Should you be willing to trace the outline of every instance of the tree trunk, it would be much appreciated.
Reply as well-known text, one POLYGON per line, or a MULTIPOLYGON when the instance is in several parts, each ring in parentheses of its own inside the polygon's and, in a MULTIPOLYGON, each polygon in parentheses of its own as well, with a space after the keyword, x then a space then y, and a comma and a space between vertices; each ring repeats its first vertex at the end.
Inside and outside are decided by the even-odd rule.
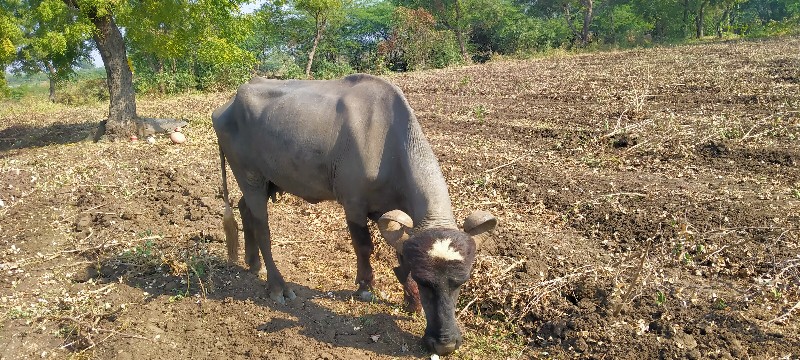
POLYGON ((455 0, 454 3, 456 14, 456 20, 455 32, 463 61, 468 64, 470 61, 466 48, 464 36, 464 30, 461 25, 462 25, 462 18, 460 2, 459 0, 455 0))
POLYGON ((684 0, 683 5, 684 9, 683 14, 683 36, 684 38, 688 37, 689 29, 690 25, 689 24, 689 0, 684 0))
POLYGON ((163 75, 164 71, 164 65, 163 60, 162 58, 158 58, 156 62, 156 72, 158 75, 158 80, 159 92, 162 94, 166 94, 166 87, 165 80, 163 75))
POLYGON ((580 35, 575 27, 570 11, 570 7, 569 4, 565 4, 564 7, 565 19, 567 23, 568 26, 572 32, 575 39, 579 38, 581 36, 580 35))
POLYGON ((313 42, 312 48, 308 56, 308 62, 305 70, 305 74, 306 78, 311 79, 311 69, 316 50, 323 34, 324 29, 326 21, 325 20, 321 20, 319 14, 316 18, 316 35, 313 42))
MULTIPOLYGON (((716 29, 717 37, 721 39, 723 34, 723 24, 728 18, 732 8, 726 7, 722 15, 717 22, 716 27, 716 29)), ((728 21, 728 24, 730 24, 730 21, 728 21)))
POLYGON ((581 36, 581 42, 583 47, 587 46, 589 42, 589 28, 591 23, 593 19, 593 0, 583 0, 584 6, 584 13, 583 26, 581 36))
POLYGON ((654 30, 655 34, 655 38, 660 41, 666 38, 666 24, 663 18, 658 18, 655 23, 654 30))
POLYGON ((48 61, 44 61, 45 66, 48 70, 49 90, 49 101, 54 104, 56 100, 55 90, 56 91, 57 72, 53 65, 48 61))
POLYGON ((106 126, 107 135, 118 138, 127 138, 135 133, 136 106, 134 89, 132 82, 132 73, 128 62, 124 40, 118 27, 111 16, 107 16, 90 18, 98 30, 93 36, 105 66, 110 97, 109 117, 106 126))
POLYGON ((696 38, 701 39, 704 35, 704 12, 706 4, 706 1, 701 1, 697 12, 696 21, 696 38))
POLYGON ((96 8, 90 8, 82 2, 75 0, 63 0, 67 5, 80 10, 92 22, 97 30, 92 33, 106 70, 110 99, 109 114, 106 126, 106 135, 112 139, 127 138, 136 133, 136 109, 135 94, 132 81, 132 73, 128 61, 123 37, 110 12, 102 16, 98 15, 96 8))

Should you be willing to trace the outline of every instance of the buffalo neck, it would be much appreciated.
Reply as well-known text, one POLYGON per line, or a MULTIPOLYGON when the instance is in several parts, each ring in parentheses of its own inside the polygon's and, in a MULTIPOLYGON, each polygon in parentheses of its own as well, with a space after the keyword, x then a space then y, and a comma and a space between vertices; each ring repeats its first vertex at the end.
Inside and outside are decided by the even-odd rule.
POLYGON ((414 222, 415 231, 431 228, 444 228, 457 229, 446 183, 437 160, 416 119, 412 116, 408 124, 408 134, 405 145, 407 156, 403 171, 407 173, 405 177, 410 182, 407 186, 409 203, 407 207, 410 216, 414 222))

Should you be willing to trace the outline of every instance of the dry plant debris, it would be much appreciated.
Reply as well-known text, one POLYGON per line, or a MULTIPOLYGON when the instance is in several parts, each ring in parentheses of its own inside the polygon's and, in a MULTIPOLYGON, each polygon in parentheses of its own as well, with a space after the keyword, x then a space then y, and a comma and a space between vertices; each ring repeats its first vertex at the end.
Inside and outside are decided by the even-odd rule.
MULTIPOLYGON (((800 38, 778 38, 513 61, 389 76, 407 95, 441 163, 459 219, 474 209, 491 210, 502 225, 480 252, 472 279, 462 291, 458 312, 467 338, 454 358, 792 358, 800 347, 800 169, 800 38)), ((282 307, 269 301, 262 277, 225 264, 217 155, 209 114, 232 93, 138 99, 142 116, 187 120, 183 130, 191 140, 178 147, 158 133, 154 142, 82 143, 105 112, 105 103, 69 107, 41 102, 5 103, 0 108, 0 340, 4 358, 246 358, 377 359, 430 357, 418 342, 425 319, 401 312, 402 290, 393 277, 394 253, 378 241, 375 262, 379 299, 369 304, 352 299, 355 262, 341 208, 329 203, 311 205, 286 195, 269 205, 276 260, 300 298, 282 307)))

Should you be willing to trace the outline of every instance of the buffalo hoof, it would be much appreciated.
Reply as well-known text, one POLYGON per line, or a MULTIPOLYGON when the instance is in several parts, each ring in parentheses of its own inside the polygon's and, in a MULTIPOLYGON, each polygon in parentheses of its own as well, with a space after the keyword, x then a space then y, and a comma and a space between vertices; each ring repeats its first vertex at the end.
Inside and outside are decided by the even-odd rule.
POLYGON ((282 305, 286 303, 286 299, 290 300, 294 300, 296 297, 295 293, 290 289, 283 289, 278 291, 270 293, 270 298, 282 305))

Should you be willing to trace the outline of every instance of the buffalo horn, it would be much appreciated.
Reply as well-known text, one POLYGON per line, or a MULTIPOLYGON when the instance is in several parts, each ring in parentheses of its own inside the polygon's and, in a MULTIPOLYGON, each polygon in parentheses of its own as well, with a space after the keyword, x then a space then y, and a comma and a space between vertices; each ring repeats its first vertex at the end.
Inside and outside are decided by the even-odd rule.
POLYGON ((482 244, 489 236, 497 224, 497 219, 489 212, 478 210, 469 215, 464 222, 463 228, 474 240, 478 249, 480 248, 482 244))
POLYGON ((390 245, 398 251, 402 251, 403 242, 408 239, 409 236, 406 230, 413 228, 413 221, 407 214, 400 210, 392 210, 382 215, 378 222, 378 226, 382 236, 383 236, 390 245))

